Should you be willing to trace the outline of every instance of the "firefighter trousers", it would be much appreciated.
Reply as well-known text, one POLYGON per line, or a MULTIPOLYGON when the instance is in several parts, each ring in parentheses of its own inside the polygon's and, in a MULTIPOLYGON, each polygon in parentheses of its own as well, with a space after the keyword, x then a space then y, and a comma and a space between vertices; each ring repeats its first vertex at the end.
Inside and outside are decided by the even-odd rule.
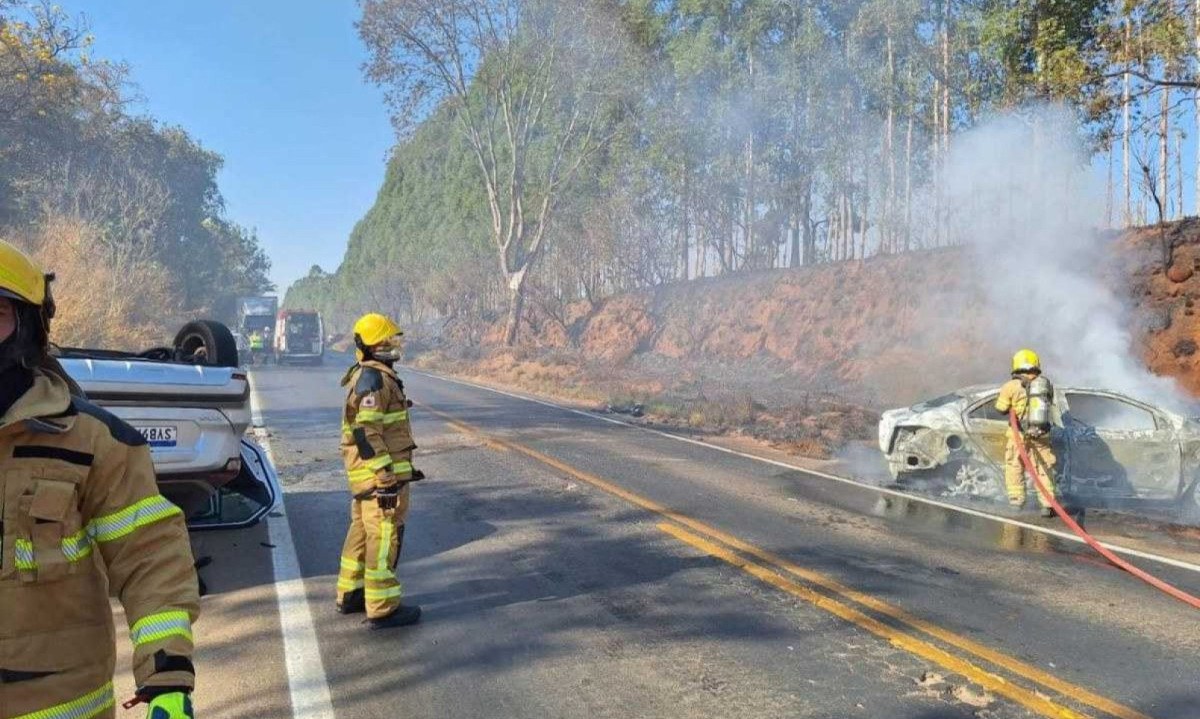
POLYGON ((338 602, 342 603, 348 593, 361 590, 365 597, 368 618, 379 618, 392 614, 401 604, 402 588, 395 571, 401 549, 406 518, 409 505, 409 485, 400 488, 398 504, 395 510, 381 511, 374 496, 352 500, 351 519, 342 552, 337 586, 338 602))
MULTIPOLYGON (((1026 499, 1026 472, 1014 439, 1010 430, 1007 443, 1005 457, 1005 480, 1009 502, 1013 506, 1024 506, 1026 499)), ((1023 438, 1027 453, 1041 479, 1051 493, 1056 493, 1054 474, 1056 459, 1048 436, 1038 437, 1027 436, 1023 438)), ((1048 508, 1049 504, 1035 486, 1034 491, 1040 506, 1048 508)))

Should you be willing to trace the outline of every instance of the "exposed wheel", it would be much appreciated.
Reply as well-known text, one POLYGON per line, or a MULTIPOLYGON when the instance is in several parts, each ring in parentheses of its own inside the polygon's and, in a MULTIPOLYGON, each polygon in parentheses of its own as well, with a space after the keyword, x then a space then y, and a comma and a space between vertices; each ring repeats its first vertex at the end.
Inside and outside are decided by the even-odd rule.
POLYGON ((185 324, 176 335, 173 345, 179 359, 204 364, 221 367, 238 367, 239 357, 236 341, 231 331, 222 323, 210 320, 197 320, 185 324))

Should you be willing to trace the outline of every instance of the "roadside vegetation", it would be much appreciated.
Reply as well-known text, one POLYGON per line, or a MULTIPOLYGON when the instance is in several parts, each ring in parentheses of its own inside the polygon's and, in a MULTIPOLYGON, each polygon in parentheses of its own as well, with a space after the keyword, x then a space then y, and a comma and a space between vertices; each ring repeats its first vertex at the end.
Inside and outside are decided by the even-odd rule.
POLYGON ((139 111, 136 88, 129 81, 130 68, 93 57, 86 19, 69 17, 50 3, 0 0, 0 236, 31 250, 59 279, 54 291, 61 310, 54 334, 61 344, 136 349, 167 340, 181 320, 194 315, 231 316, 235 297, 269 289, 269 262, 253 232, 228 219, 216 178, 223 159, 178 127, 163 125, 139 111))

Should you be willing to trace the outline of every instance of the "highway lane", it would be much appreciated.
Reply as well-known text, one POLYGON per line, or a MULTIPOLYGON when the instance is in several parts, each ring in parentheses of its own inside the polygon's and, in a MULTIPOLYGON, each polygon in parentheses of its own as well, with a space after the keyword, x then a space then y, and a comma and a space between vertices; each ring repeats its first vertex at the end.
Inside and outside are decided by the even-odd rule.
MULTIPOLYGON (((1061 716, 1194 718, 1200 690, 1196 655, 1200 617, 1064 543, 1022 530, 979 526, 973 519, 558 409, 427 376, 405 373, 414 409, 417 463, 431 478, 416 486, 400 573, 410 599, 426 607, 426 619, 417 627, 376 633, 333 611, 333 588, 348 506, 336 445, 340 402, 339 369, 271 368, 255 371, 256 398, 285 487, 287 515, 320 656, 321 676, 287 674, 278 626, 290 626, 269 603, 271 573, 255 562, 254 537, 243 537, 239 550, 220 551, 205 575, 214 590, 198 633, 236 637, 244 624, 255 640, 202 649, 200 669, 216 680, 198 693, 198 704, 224 716, 282 716, 296 687, 327 686, 337 716, 572 716, 987 717, 1061 716), (263 664, 261 696, 247 690, 246 662, 263 664), (248 697, 264 710, 237 714, 235 697, 248 697)), ((1156 566, 1170 580, 1196 592, 1200 575, 1156 566)))

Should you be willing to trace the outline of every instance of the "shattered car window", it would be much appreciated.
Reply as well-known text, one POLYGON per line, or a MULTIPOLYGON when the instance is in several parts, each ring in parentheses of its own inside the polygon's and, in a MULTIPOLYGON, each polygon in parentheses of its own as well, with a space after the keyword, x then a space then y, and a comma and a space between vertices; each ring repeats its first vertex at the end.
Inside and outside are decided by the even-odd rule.
POLYGON ((1075 423, 1101 430, 1128 431, 1152 431, 1156 429, 1156 422, 1153 413, 1134 405, 1112 398, 1099 395, 1076 393, 1068 393, 1066 397, 1069 410, 1068 417, 1075 423))
POLYGON ((1007 415, 1001 412, 995 408, 995 404, 996 396, 990 396, 986 401, 971 411, 969 415, 969 419, 974 420, 986 420, 1003 422, 1007 421, 1007 415))
POLYGON ((960 394, 952 393, 919 403, 911 407, 912 412, 921 412, 941 407, 952 403, 961 399, 960 394))

